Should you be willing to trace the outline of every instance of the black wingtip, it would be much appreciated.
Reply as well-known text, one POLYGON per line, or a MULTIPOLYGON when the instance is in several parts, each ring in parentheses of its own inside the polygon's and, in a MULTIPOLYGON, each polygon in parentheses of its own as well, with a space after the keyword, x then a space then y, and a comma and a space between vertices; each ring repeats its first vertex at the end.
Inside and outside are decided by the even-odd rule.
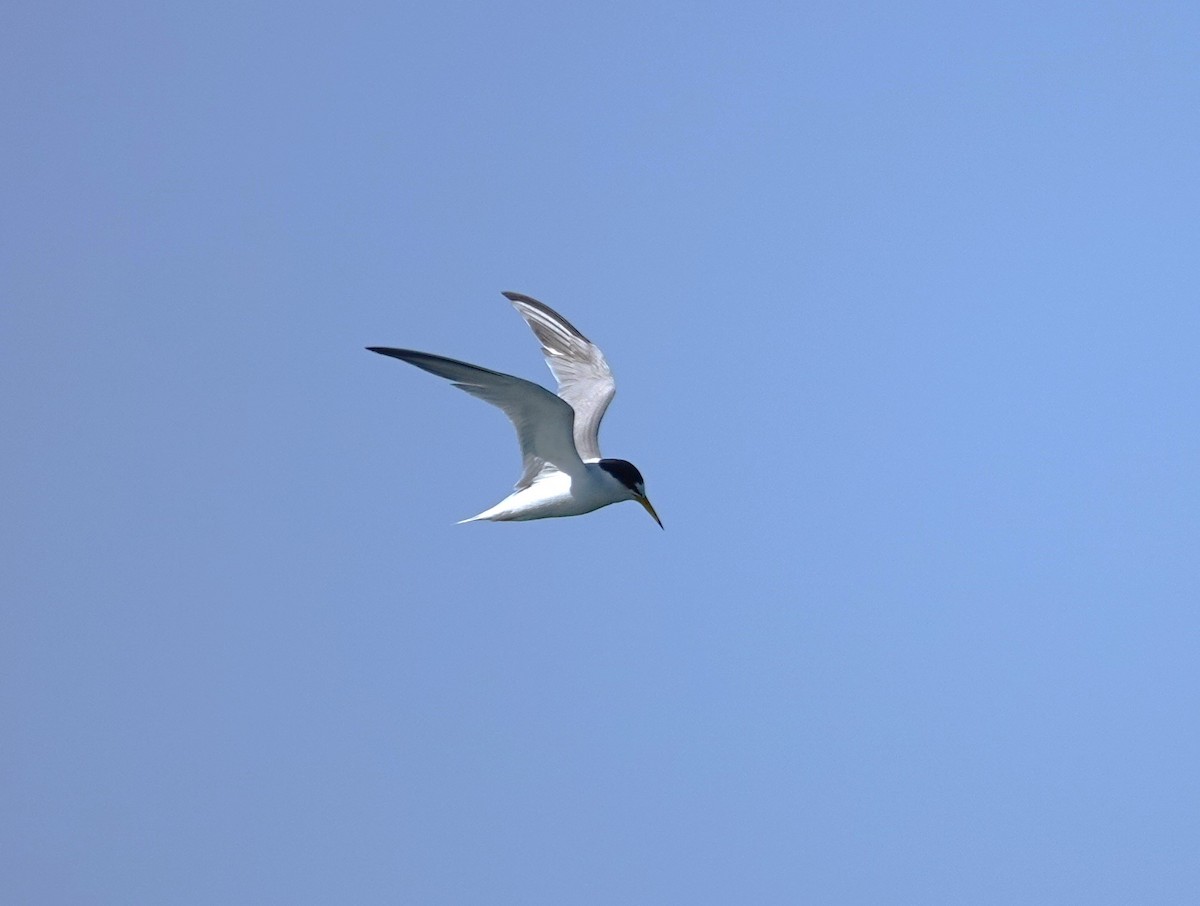
POLYGON ((537 310, 560 324, 567 330, 573 333, 584 342, 591 342, 577 327, 556 311, 544 303, 527 295, 510 291, 503 291, 502 295, 511 302, 524 304, 537 310))
POLYGON ((516 303, 521 303, 552 314, 557 318, 562 319, 559 315, 542 302, 526 294, 510 291, 503 291, 502 295, 511 302, 516 303))
POLYGON ((404 358, 404 354, 408 351, 389 347, 369 346, 364 349, 379 354, 399 358, 404 358))

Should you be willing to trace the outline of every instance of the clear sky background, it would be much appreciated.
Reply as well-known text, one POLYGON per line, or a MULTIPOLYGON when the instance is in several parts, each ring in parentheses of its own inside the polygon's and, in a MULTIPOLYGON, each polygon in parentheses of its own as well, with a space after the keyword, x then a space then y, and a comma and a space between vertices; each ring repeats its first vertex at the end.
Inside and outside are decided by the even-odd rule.
POLYGON ((300 3, 6 3, 0 11, 3 154, 0 236, 0 615, 0 902, 37 904, 1194 903, 1200 884, 1200 370, 1200 6, 1194 3, 1004 3, 300 3), (501 413, 413 368, 363 351, 374 343, 429 350, 550 383, 535 340, 500 291, 524 291, 559 309, 605 350, 620 387, 602 436, 606 453, 638 464, 667 531, 632 503, 544 523, 454 525, 505 496, 520 470, 515 440, 501 413))

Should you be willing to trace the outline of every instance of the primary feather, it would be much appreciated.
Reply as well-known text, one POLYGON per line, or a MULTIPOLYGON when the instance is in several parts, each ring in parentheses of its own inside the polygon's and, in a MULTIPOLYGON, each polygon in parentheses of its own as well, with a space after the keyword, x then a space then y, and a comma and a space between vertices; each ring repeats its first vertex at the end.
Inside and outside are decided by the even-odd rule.
POLYGON ((400 359, 438 376, 451 380, 455 386, 500 408, 515 425, 522 454, 523 472, 515 487, 519 490, 529 487, 548 465, 574 476, 581 473, 583 465, 572 438, 573 411, 570 405, 544 388, 529 381, 449 358, 417 351, 387 347, 367 347, 370 351, 400 359))
POLYGON ((567 402, 574 411, 573 435, 575 448, 582 459, 589 462, 601 460, 598 438, 600 423, 615 394, 615 382, 611 371, 601 351, 564 317, 536 299, 514 292, 503 293, 528 323, 540 343, 548 365, 558 384, 558 396, 567 402))

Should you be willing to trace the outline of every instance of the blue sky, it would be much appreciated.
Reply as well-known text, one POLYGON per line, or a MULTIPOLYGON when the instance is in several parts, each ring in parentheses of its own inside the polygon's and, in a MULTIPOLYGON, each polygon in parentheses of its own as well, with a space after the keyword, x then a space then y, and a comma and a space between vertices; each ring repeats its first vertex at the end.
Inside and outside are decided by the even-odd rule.
POLYGON ((0 587, 0 900, 27 903, 1187 903, 1200 885, 1200 495, 1197 490, 1200 13, 1193 3, 776 4, 7 4, 0 15, 4 156, 0 229, 0 472, 4 477, 0 587), (499 291, 524 291, 559 309, 604 349, 620 387, 602 436, 605 452, 637 463, 667 531, 628 503, 573 520, 454 526, 506 494, 520 459, 504 416, 421 372, 362 351, 367 344, 425 349, 550 383, 535 342, 499 291))

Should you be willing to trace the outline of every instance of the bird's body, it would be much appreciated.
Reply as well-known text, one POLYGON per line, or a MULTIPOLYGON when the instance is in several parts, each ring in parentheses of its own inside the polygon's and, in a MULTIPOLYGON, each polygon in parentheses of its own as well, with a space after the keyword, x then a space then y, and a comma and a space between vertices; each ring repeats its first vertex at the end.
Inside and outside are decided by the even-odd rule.
POLYGON ((626 495, 624 486, 596 463, 584 463, 585 474, 572 476, 557 469, 549 469, 529 486, 515 491, 496 505, 473 517, 460 521, 464 523, 478 521, 521 521, 551 517, 582 515, 624 499, 635 499, 626 495))
POLYGON ((449 358, 411 350, 370 346, 368 350, 394 357, 454 382, 455 386, 501 408, 515 424, 525 466, 513 493, 492 507, 465 521, 514 521, 580 515, 623 500, 636 500, 662 525, 646 496, 642 476, 633 465, 623 460, 600 458, 598 439, 599 424, 616 391, 611 372, 600 350, 559 314, 535 299, 515 293, 504 293, 534 330, 560 389, 557 396, 533 382, 449 358))

